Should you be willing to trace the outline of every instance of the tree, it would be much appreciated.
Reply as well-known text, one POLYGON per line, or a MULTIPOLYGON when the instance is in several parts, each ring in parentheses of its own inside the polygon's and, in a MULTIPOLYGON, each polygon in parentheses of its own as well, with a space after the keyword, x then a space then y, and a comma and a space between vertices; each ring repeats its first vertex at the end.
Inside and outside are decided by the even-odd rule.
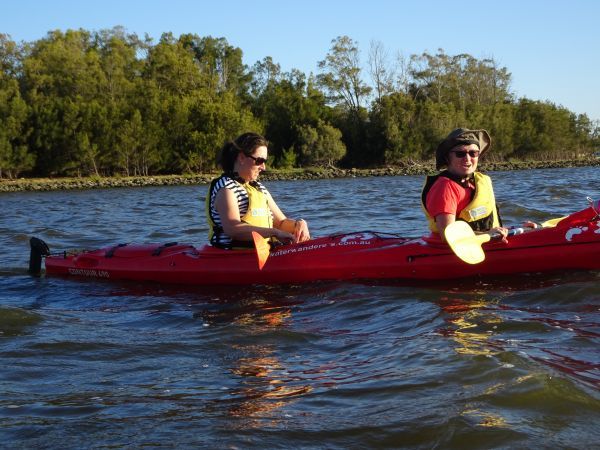
POLYGON ((424 142, 421 135, 421 129, 418 125, 417 120, 418 103, 409 95, 397 92, 384 97, 377 102, 369 113, 369 153, 376 163, 383 164, 396 164, 407 158, 416 158, 420 157, 424 142))
POLYGON ((324 59, 317 64, 322 71, 317 77, 318 84, 328 95, 328 99, 334 106, 334 113, 332 119, 332 124, 342 131, 343 141, 347 149, 344 164, 360 166, 373 161, 364 150, 364 144, 367 138, 367 122, 368 114, 365 106, 372 89, 363 80, 361 76, 360 54, 356 43, 347 36, 342 36, 333 40, 331 49, 324 59))
POLYGON ((225 39, 186 34, 177 38, 166 32, 156 44, 146 35, 143 40, 119 27, 92 33, 85 30, 52 31, 38 41, 17 45, 6 36, 0 34, 0 177, 28 173, 47 176, 57 175, 181 173, 213 169, 216 150, 226 141, 247 130, 265 134, 276 166, 290 167, 295 164, 334 164, 358 167, 403 163, 406 159, 431 158, 438 142, 454 127, 487 128, 494 138, 494 150, 487 158, 553 158, 576 157, 596 151, 600 143, 600 123, 549 102, 515 99, 510 91, 511 75, 492 58, 478 59, 467 54, 449 55, 442 50, 405 57, 399 52, 391 65, 382 43, 371 42, 368 61, 372 87, 363 81, 358 44, 347 36, 336 37, 324 59, 319 62, 320 74, 309 76, 295 69, 285 73, 270 56, 255 64, 250 72, 242 61, 242 50, 229 45, 225 39))
POLYGON ((164 33, 161 37, 159 43, 150 48, 143 72, 143 77, 147 79, 153 79, 160 91, 164 92, 166 96, 183 96, 192 91, 207 86, 207 81, 205 76, 199 69, 193 49, 185 45, 185 41, 179 41, 175 39, 171 33, 164 33))
POLYGON ((341 140, 342 135, 339 130, 324 122, 319 120, 315 129, 309 125, 300 126, 299 134, 299 142, 300 154, 305 165, 327 165, 331 166, 342 158, 346 151, 345 146, 341 140))
POLYGON ((282 74, 280 65, 273 62, 272 58, 268 56, 261 61, 257 61, 252 68, 251 72, 252 80, 250 84, 251 86, 251 93, 254 98, 258 98, 264 94, 270 88, 275 84, 279 83, 282 79, 282 74))
POLYGON ((326 120, 329 113, 323 93, 316 88, 312 79, 307 80, 304 74, 296 70, 285 73, 280 72, 278 66, 272 64, 271 59, 265 59, 262 63, 258 63, 254 66, 253 73, 257 74, 257 83, 254 84, 252 92, 257 96, 253 98, 253 111, 256 116, 260 117, 265 124, 265 134, 270 143, 270 151, 276 159, 276 165, 289 165, 290 157, 283 154, 293 148, 298 152, 298 130, 305 125, 316 126, 318 120, 326 120))
POLYGON ((382 97, 393 92, 393 81, 396 76, 394 70, 389 67, 388 59, 388 55, 384 48, 382 43, 377 41, 371 41, 368 61, 369 65, 371 78, 375 86, 376 101, 381 101, 382 97))
POLYGON ((243 98, 247 98, 248 88, 251 78, 246 66, 243 63, 243 53, 241 49, 230 45, 225 38, 201 37, 194 34, 182 34, 179 40, 183 47, 192 51, 201 73, 204 75, 209 84, 207 87, 214 92, 220 92, 230 91, 243 98))
POLYGON ((491 58, 479 60, 467 54, 461 54, 453 56, 448 55, 440 48, 435 56, 425 52, 424 54, 411 56, 410 74, 412 81, 410 85, 410 91, 416 99, 430 100, 436 103, 452 103, 458 110, 466 111, 469 106, 478 105, 490 105, 511 100, 512 96, 509 90, 510 84, 510 75, 505 68, 499 68, 496 62, 491 58))
POLYGON ((357 45, 352 39, 347 36, 340 36, 333 40, 331 49, 324 59, 318 63, 318 66, 323 72, 317 76, 317 80, 322 88, 329 93, 329 100, 334 104, 343 104, 350 111, 356 113, 360 110, 366 99, 372 90, 361 78, 360 54, 357 45))
POLYGON ((104 120, 99 115, 105 115, 104 106, 98 100, 100 89, 104 82, 104 74, 100 65, 100 57, 89 32, 69 30, 65 33, 58 31, 50 32, 46 38, 36 42, 23 62, 24 99, 33 107, 30 118, 33 131, 29 143, 30 148, 37 156, 36 168, 40 172, 55 174, 81 174, 94 173, 98 166, 97 153, 86 146, 83 135, 87 135, 88 142, 96 142, 97 138, 105 133, 105 129, 97 125, 104 120))
POLYGON ((520 100, 517 106, 514 134, 514 140, 517 144, 513 155, 526 159, 532 158, 541 159, 566 159, 575 158, 585 150, 578 132, 579 124, 577 116, 565 108, 557 106, 549 102, 533 101, 525 98, 520 100))
POLYGON ((189 110, 189 119, 192 130, 188 141, 190 152, 188 156, 188 164, 184 170, 193 171, 211 169, 215 166, 216 154, 225 141, 230 140, 244 132, 251 131, 259 133, 263 133, 263 124, 257 120, 248 107, 242 106, 238 97, 233 92, 225 92, 215 97, 207 97, 199 95, 191 99, 189 110))
POLYGON ((7 36, 0 33, 0 178, 6 175, 10 178, 18 176, 21 172, 30 170, 33 166, 35 159, 34 155, 28 152, 26 141, 29 131, 26 121, 29 113, 29 108, 21 96, 19 87, 18 78, 20 67, 21 49, 7 36))

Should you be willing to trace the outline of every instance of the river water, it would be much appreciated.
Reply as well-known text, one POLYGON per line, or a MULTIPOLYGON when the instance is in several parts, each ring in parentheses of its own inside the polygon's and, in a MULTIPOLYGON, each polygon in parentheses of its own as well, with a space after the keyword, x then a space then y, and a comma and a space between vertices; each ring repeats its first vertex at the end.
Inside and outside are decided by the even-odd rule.
MULTIPOLYGON (((31 276, 27 274, 29 236, 41 237, 55 250, 96 247, 123 242, 203 242, 207 232, 202 203, 207 185, 0 194, 0 440, 2 448, 339 448, 599 448, 600 429, 600 273, 534 275, 417 287, 391 283, 317 283, 301 286, 271 286, 200 288, 31 276)), ((418 237, 427 230, 418 202, 422 176, 266 182, 281 208, 291 217, 305 217, 314 236, 346 231, 374 230, 418 237)), ((491 173, 505 223, 516 224, 526 219, 541 221, 587 207, 586 196, 600 198, 600 168, 578 168, 491 173)))

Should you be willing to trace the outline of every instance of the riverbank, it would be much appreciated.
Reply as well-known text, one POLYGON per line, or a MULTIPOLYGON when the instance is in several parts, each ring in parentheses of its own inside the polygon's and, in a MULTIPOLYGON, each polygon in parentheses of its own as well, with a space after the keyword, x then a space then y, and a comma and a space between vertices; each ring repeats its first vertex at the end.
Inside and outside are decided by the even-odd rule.
MULTIPOLYGON (((66 178, 23 178, 12 180, 0 179, 0 192, 41 191, 127 187, 201 184, 208 184, 219 172, 193 175, 167 175, 124 177, 88 177, 66 178)), ((281 170, 274 169, 263 172, 261 179, 265 181, 339 178, 358 177, 421 175, 435 172, 434 164, 426 162, 414 162, 410 161, 399 165, 381 168, 365 169, 314 168, 281 170)), ((482 171, 504 171, 593 166, 600 166, 600 158, 588 159, 554 161, 482 162, 481 167, 482 171)))

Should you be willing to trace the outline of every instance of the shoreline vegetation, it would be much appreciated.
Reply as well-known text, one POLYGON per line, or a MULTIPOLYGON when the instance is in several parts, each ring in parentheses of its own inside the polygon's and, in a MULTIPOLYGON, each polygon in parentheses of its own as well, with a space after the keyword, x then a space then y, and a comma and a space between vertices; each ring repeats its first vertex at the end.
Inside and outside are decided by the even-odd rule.
POLYGON ((226 39, 185 33, 177 37, 166 31, 158 42, 132 34, 120 27, 102 30, 53 30, 40 40, 18 43, 0 31, 0 178, 47 177, 46 181, 19 181, 32 189, 93 187, 204 182, 216 169, 215 152, 228 140, 250 130, 263 135, 269 142, 270 168, 291 170, 272 171, 268 177, 302 178, 430 173, 423 161, 432 161, 437 145, 455 128, 487 129, 495 145, 490 161, 512 162, 502 167, 513 168, 512 161, 588 159, 600 149, 600 122, 556 104, 520 97, 511 90, 511 72, 491 58, 479 59, 467 54, 448 55, 443 49, 387 59, 388 52, 381 43, 371 42, 365 66, 359 44, 347 35, 334 38, 314 74, 293 69, 287 73, 269 56, 251 66, 243 62, 243 49, 229 45, 226 39), (194 176, 163 177, 152 174, 207 174, 194 176), (291 169, 327 166, 330 170, 291 169), (140 178, 121 178, 122 174, 139 174, 140 178), (336 166, 357 169, 337 170, 336 166))
MULTIPOLYGON (((44 191, 132 187, 207 184, 220 172, 211 173, 180 175, 127 176, 99 177, 95 176, 81 177, 0 179, 0 192, 44 191)), ((281 169, 267 170, 261 174, 261 181, 290 180, 303 180, 360 177, 395 176, 422 175, 436 172, 432 162, 419 162, 409 161, 399 165, 366 169, 344 169, 332 167, 325 168, 281 169)), ((481 171, 505 171, 578 167, 593 166, 600 166, 600 158, 585 158, 587 159, 547 161, 481 162, 481 171)))

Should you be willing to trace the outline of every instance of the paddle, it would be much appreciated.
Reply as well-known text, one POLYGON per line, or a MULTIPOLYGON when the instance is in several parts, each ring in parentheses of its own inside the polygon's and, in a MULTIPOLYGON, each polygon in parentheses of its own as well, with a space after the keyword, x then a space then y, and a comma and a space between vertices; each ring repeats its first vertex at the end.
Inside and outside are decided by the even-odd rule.
MULTIPOLYGON (((469 264, 477 264, 485 260, 485 254, 481 246, 485 243, 495 239, 502 239, 501 233, 488 233, 476 235, 470 226, 465 221, 455 221, 445 228, 444 233, 446 241, 453 251, 460 259, 469 264)), ((524 233, 523 228, 515 228, 508 231, 508 236, 524 233)))
POLYGON ((568 216, 565 216, 561 217, 553 218, 541 223, 541 225, 543 228, 554 227, 562 220, 566 218, 568 216))
POLYGON ((255 247, 257 257, 258 265, 259 270, 262 270, 269 256, 270 249, 270 245, 268 243, 258 232, 252 231, 252 235, 255 247))
MULTIPOLYGON (((481 262, 486 258, 481 245, 491 240, 502 238, 499 233, 489 233, 476 235, 468 224, 463 221, 456 221, 447 227, 444 232, 447 242, 458 257, 469 264, 476 264, 481 262)), ((541 224, 541 228, 547 228, 554 227, 568 216, 564 216, 547 220, 541 224)), ((515 228, 508 231, 508 236, 524 233, 523 228, 515 228)))
POLYGON ((40 275, 41 271, 41 267, 42 257, 50 255, 50 250, 47 244, 42 240, 33 236, 30 240, 30 252, 29 269, 29 273, 33 275, 40 275))

